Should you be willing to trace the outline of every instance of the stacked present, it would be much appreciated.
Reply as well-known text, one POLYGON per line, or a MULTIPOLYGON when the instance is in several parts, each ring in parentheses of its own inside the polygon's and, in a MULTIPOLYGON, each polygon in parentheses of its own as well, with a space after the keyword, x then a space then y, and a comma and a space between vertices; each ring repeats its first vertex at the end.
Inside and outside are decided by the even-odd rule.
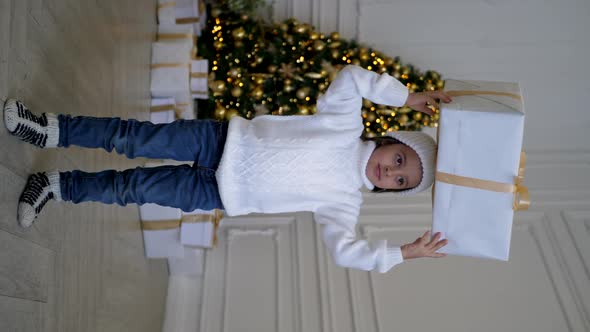
MULTIPOLYGON (((158 0, 158 26, 157 41, 152 44, 151 83, 150 87, 152 98, 156 99, 165 98, 172 98, 174 107, 177 118, 190 119, 195 119, 194 98, 208 99, 207 84, 208 61, 197 56, 196 41, 201 32, 201 28, 205 23, 205 17, 204 2, 197 0, 184 0, 170 1, 158 0)), ((162 102, 156 101, 151 104, 159 104, 162 102)))
POLYGON ((213 248, 217 242, 217 235, 220 222, 223 217, 223 212, 217 209, 210 211, 197 210, 189 212, 184 212, 177 208, 167 207, 149 203, 139 206, 146 258, 168 258, 170 274, 185 274, 200 275, 203 267, 197 263, 202 262, 201 257, 203 253, 202 249, 213 248))
POLYGON ((518 83, 447 80, 445 86, 447 93, 453 97, 453 102, 441 105, 438 137, 438 150, 433 198, 433 232, 441 232, 448 242, 439 252, 457 255, 508 260, 514 211, 528 208, 529 201, 527 188, 523 186, 525 154, 521 153, 524 124, 524 111, 520 89, 518 83))

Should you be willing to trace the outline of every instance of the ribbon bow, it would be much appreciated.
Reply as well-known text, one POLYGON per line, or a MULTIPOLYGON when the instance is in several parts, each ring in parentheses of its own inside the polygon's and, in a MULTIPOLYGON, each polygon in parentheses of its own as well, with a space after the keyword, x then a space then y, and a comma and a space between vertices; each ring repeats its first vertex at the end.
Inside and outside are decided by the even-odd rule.
POLYGON ((524 186, 524 176, 526 159, 526 155, 524 151, 523 151, 520 158, 518 174, 515 178, 514 191, 514 195, 513 210, 517 211, 520 210, 527 210, 530 205, 530 197, 528 187, 524 186))

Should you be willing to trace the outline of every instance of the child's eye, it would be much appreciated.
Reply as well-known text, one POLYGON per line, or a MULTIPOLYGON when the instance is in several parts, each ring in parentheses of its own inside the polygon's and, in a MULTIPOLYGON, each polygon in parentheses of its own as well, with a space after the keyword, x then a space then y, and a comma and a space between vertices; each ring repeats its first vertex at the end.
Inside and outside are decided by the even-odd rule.
POLYGON ((402 161, 402 157, 400 155, 396 155, 396 159, 395 161, 397 166, 401 165, 402 161))
POLYGON ((403 186, 405 182, 405 179, 400 177, 399 179, 398 177, 398 182, 397 180, 399 186, 403 186))

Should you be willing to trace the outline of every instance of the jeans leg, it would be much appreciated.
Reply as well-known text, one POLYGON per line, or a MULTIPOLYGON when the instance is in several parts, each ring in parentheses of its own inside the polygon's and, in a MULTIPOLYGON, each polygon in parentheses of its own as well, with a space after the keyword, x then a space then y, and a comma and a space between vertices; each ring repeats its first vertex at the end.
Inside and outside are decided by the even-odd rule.
POLYGON ((63 200, 78 203, 88 201, 94 201, 109 204, 115 203, 123 206, 130 203, 141 205, 145 203, 153 203, 164 206, 175 207, 187 212, 197 209, 209 210, 214 209, 223 209, 217 186, 214 171, 208 168, 192 167, 188 165, 172 166, 167 165, 151 168, 143 168, 139 167, 123 171, 107 170, 96 173, 89 173, 77 170, 70 172, 60 172, 60 179, 61 195, 63 200))
POLYGON ((58 146, 63 147, 74 145, 89 148, 102 148, 111 153, 113 149, 120 154, 124 154, 129 158, 142 157, 160 159, 172 159, 180 161, 195 161, 203 155, 215 155, 219 148, 219 136, 223 126, 228 127, 225 123, 212 120, 179 120, 165 124, 154 124, 150 122, 131 119, 125 120, 118 118, 103 118, 79 116, 73 117, 69 115, 58 115, 60 134, 58 146))

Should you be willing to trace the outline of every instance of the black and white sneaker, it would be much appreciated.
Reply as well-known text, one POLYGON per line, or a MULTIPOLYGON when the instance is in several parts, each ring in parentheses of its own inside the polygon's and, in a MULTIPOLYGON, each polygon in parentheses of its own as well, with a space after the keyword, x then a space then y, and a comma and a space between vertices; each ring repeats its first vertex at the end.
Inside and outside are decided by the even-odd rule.
POLYGON ((4 122, 6 127, 11 134, 18 137, 21 140, 32 144, 41 148, 57 147, 59 138, 59 128, 57 116, 51 113, 44 113, 39 116, 33 113, 20 101, 13 99, 8 99, 4 105, 4 122))
POLYGON ((43 172, 31 174, 28 179, 22 194, 19 199, 17 218, 19 223, 23 227, 27 228, 32 225, 47 202, 51 199, 61 201, 61 194, 59 182, 59 172, 55 171, 53 172, 43 172))

